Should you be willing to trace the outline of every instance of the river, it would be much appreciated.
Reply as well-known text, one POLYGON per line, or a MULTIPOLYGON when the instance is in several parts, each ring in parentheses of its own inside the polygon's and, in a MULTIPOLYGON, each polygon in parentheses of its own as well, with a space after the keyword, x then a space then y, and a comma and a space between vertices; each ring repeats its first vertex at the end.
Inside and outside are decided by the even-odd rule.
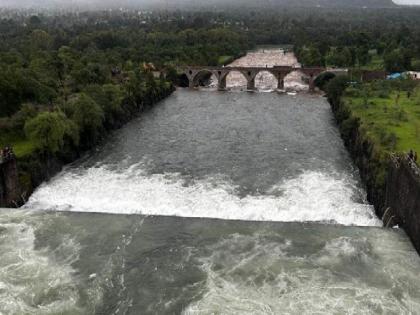
POLYGON ((420 314, 420 259, 402 230, 384 229, 366 200, 364 188, 341 140, 328 104, 322 97, 305 94, 294 96, 265 93, 194 91, 180 90, 112 135, 104 145, 67 168, 35 192, 23 209, 0 212, 0 314, 345 314, 420 314))

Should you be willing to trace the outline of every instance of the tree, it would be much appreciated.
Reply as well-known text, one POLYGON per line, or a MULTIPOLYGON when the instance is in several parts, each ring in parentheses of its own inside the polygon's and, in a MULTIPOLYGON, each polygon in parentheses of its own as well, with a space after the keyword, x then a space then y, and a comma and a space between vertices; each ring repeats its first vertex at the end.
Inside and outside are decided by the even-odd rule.
POLYGON ((84 93, 80 93, 74 100, 70 102, 65 106, 65 110, 68 115, 73 122, 77 125, 80 131, 80 139, 83 144, 90 145, 94 143, 97 139, 99 131, 102 128, 104 119, 104 114, 102 108, 90 97, 84 93))
POLYGON ((32 32, 30 36, 30 41, 31 47, 33 51, 40 50, 47 50, 51 48, 52 46, 53 40, 51 36, 46 32, 42 30, 37 29, 32 32))
POLYGON ((175 68, 173 67, 168 67, 167 69, 166 76, 166 80, 172 83, 172 84, 177 85, 179 83, 179 79, 178 74, 175 68))
POLYGON ((340 48, 332 47, 326 57, 326 61, 327 65, 337 66, 340 67, 353 66, 355 62, 355 55, 349 47, 340 48))
POLYGON ((104 121, 106 127, 111 128, 114 126, 118 119, 123 114, 123 110, 121 106, 124 97, 124 93, 120 86, 112 84, 106 84, 102 86, 96 85, 91 85, 86 88, 85 91, 96 103, 100 105, 104 113, 104 121))
POLYGON ((358 46, 360 47, 357 47, 355 52, 358 65, 361 66, 365 65, 370 62, 371 58, 368 48, 363 46, 358 46))
POLYGON ((76 126, 62 113, 58 112, 42 112, 34 118, 27 121, 24 128, 26 136, 33 141, 34 141, 38 148, 45 152, 52 153, 56 153, 63 147, 65 138, 67 135, 72 139, 74 143, 78 143, 78 134, 76 126))
POLYGON ((338 103, 342 95, 348 86, 349 78, 346 76, 341 75, 336 77, 329 81, 329 82, 326 86, 326 90, 328 98, 330 99, 333 105, 339 104, 338 103))
POLYGON ((395 49, 393 50, 388 52, 384 54, 384 61, 385 69, 390 72, 401 72, 407 70, 411 68, 411 57, 408 51, 404 49, 395 49))
POLYGON ((319 50, 315 47, 312 46, 308 48, 303 48, 300 55, 300 59, 302 64, 306 66, 322 66, 324 65, 324 61, 322 56, 319 50))
POLYGON ((0 117, 5 116, 10 116, 19 110, 21 105, 22 97, 22 92, 17 88, 15 80, 17 79, 13 76, 9 76, 6 72, 0 77, 0 117))
POLYGON ((314 82, 316 84, 314 85, 318 87, 322 90, 324 90, 329 81, 336 77, 336 76, 334 73, 330 72, 323 72, 325 73, 321 73, 318 77, 317 76, 314 82))
POLYGON ((420 71, 420 60, 416 60, 412 62, 411 70, 412 69, 414 71, 420 71))

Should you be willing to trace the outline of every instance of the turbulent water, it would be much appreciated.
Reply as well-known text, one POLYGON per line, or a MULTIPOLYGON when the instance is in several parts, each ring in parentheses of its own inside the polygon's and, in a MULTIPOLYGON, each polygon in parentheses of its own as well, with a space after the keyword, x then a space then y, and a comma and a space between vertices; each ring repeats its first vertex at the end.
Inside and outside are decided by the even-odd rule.
POLYGON ((397 229, 383 229, 371 206, 366 202, 364 189, 338 134, 329 106, 323 98, 303 94, 295 97, 273 93, 228 93, 180 90, 111 136, 103 146, 67 168, 35 192, 24 209, 0 212, 0 314, 326 314, 420 314, 420 260, 404 233, 397 229))
POLYGON ((31 212, 0 213, 1 232, 0 237, 0 314, 248 314, 417 314, 420 307, 420 288, 418 278, 420 267, 418 256, 404 234, 399 230, 296 223, 276 223, 225 221, 168 217, 148 217, 123 215, 31 212))
POLYGON ((170 98, 129 125, 107 142, 105 146, 82 163, 78 163, 41 187, 29 200, 28 208, 71 211, 123 213, 133 213, 149 215, 169 215, 231 219, 275 221, 323 221, 351 225, 378 225, 379 221, 374 214, 373 208, 364 201, 365 194, 336 129, 328 104, 322 98, 303 95, 295 98, 269 93, 255 94, 178 91, 170 98))

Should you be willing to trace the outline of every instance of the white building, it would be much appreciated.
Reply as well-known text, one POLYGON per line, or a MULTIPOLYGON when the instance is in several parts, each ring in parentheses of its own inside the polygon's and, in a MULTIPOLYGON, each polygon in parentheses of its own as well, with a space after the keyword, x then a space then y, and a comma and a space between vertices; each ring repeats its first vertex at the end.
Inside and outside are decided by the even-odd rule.
POLYGON ((409 77, 414 80, 420 80, 420 72, 412 71, 408 71, 404 73, 407 77, 409 77))

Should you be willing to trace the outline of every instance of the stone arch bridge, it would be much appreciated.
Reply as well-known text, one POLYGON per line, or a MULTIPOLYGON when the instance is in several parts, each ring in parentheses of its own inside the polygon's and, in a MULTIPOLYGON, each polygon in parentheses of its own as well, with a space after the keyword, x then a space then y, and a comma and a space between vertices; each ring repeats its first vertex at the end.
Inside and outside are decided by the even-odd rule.
POLYGON ((210 75, 213 75, 217 78, 219 90, 226 90, 226 79, 228 74, 232 72, 240 72, 247 79, 247 90, 255 90, 255 77, 261 72, 269 72, 278 80, 278 89, 284 89, 284 80, 287 75, 293 72, 299 72, 308 77, 309 79, 309 85, 310 91, 313 91, 315 87, 315 79, 321 74, 325 72, 331 72, 337 75, 340 74, 347 74, 348 70, 346 69, 329 69, 322 67, 309 67, 311 68, 304 67, 300 68, 287 66, 261 67, 208 67, 188 66, 184 67, 178 67, 178 71, 181 75, 185 74, 189 81, 189 87, 194 88, 198 86, 202 80, 210 75))

